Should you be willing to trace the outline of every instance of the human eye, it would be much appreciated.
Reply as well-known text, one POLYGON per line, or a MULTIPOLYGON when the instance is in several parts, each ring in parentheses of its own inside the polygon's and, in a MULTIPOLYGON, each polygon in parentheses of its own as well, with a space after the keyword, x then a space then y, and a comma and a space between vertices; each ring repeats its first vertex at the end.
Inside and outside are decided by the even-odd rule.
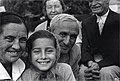
POLYGON ((74 34, 69 37, 72 39, 76 39, 78 37, 76 36, 78 35, 74 34))
POLYGON ((34 49, 33 48, 32 53, 39 54, 41 51, 38 49, 34 49))
POLYGON ((15 38, 16 37, 10 36, 5 36, 5 38, 3 38, 9 42, 13 42, 15 38))
POLYGON ((53 7, 50 5, 45 7, 48 9, 51 9, 53 7))
POLYGON ((26 37, 22 37, 22 39, 21 37, 19 41, 22 43, 26 43, 27 39, 26 37))
POLYGON ((68 34, 64 32, 62 32, 58 35, 61 36, 63 38, 68 34))
POLYGON ((50 48, 45 51, 47 52, 45 53, 50 54, 54 52, 54 49, 52 48, 50 48))
POLYGON ((60 6, 59 5, 55 5, 55 8, 59 8, 60 6))

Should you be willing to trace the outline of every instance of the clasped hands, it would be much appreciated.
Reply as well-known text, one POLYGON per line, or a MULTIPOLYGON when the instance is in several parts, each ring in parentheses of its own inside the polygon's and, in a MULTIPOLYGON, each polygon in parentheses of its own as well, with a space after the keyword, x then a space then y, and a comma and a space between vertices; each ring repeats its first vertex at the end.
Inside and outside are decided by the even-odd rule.
POLYGON ((100 73, 99 68, 100 70, 98 63, 91 61, 89 61, 88 64, 88 68, 84 71, 85 73, 84 78, 85 76, 86 81, 92 81, 93 79, 93 81, 101 79, 100 78, 100 73))

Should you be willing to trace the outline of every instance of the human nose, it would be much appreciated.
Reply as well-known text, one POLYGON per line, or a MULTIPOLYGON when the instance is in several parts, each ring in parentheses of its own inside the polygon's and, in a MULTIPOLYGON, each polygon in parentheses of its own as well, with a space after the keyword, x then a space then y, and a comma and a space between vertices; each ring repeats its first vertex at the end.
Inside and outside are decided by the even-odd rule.
POLYGON ((43 50, 42 49, 41 58, 41 59, 45 59, 46 57, 45 51, 43 50))
POLYGON ((69 44, 70 40, 70 36, 66 36, 65 40, 64 38, 64 42, 67 46, 69 44))
POLYGON ((55 7, 52 7, 52 10, 50 11, 55 12, 56 11, 55 7))
POLYGON ((20 48, 19 40, 15 40, 12 46, 12 48, 15 48, 13 49, 19 50, 20 48))

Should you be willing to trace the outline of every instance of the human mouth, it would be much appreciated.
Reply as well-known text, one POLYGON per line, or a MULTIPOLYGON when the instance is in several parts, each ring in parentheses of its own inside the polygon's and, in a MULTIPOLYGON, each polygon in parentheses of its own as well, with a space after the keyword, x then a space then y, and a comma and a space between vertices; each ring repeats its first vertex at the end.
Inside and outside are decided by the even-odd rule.
POLYGON ((55 15, 49 15, 53 18, 55 15))
POLYGON ((42 65, 45 65, 50 63, 50 61, 44 61, 38 60, 38 63, 42 65))
POLYGON ((93 10, 97 10, 101 8, 101 6, 92 6, 91 9, 93 10))
POLYGON ((10 55, 13 57, 17 57, 19 55, 18 52, 14 51, 10 51, 6 53, 10 55))
POLYGON ((10 51, 8 52, 7 53, 15 55, 18 53, 14 51, 10 51))

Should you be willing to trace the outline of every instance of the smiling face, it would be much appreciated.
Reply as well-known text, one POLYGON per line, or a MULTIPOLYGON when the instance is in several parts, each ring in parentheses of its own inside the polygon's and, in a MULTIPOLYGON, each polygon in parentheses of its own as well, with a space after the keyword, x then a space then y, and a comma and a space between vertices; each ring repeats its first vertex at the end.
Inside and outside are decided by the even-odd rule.
POLYGON ((63 12, 62 6, 59 0, 48 0, 46 3, 46 13, 49 19, 52 19, 55 15, 60 14, 63 12))
POLYGON ((14 62, 19 59, 19 58, 25 50, 26 47, 27 33, 26 29, 24 24, 8 23, 10 24, 3 25, 4 27, 2 29, 3 32, 0 34, 0 61, 3 63, 9 63, 14 62))
POLYGON ((50 69, 55 63, 56 59, 56 51, 55 46, 53 40, 52 40, 48 38, 40 38, 36 39, 33 43, 33 46, 31 52, 31 60, 32 64, 36 67, 41 71, 46 71, 50 69))
POLYGON ((72 21, 73 22, 69 21, 66 21, 59 23, 56 27, 53 32, 56 36, 58 40, 60 45, 62 55, 63 54, 68 54, 68 53, 71 49, 75 43, 77 36, 79 32, 78 26, 76 22, 72 21))
POLYGON ((109 0, 89 0, 89 5, 93 13, 96 14, 100 15, 100 16, 105 14, 107 11, 109 7, 109 0))

